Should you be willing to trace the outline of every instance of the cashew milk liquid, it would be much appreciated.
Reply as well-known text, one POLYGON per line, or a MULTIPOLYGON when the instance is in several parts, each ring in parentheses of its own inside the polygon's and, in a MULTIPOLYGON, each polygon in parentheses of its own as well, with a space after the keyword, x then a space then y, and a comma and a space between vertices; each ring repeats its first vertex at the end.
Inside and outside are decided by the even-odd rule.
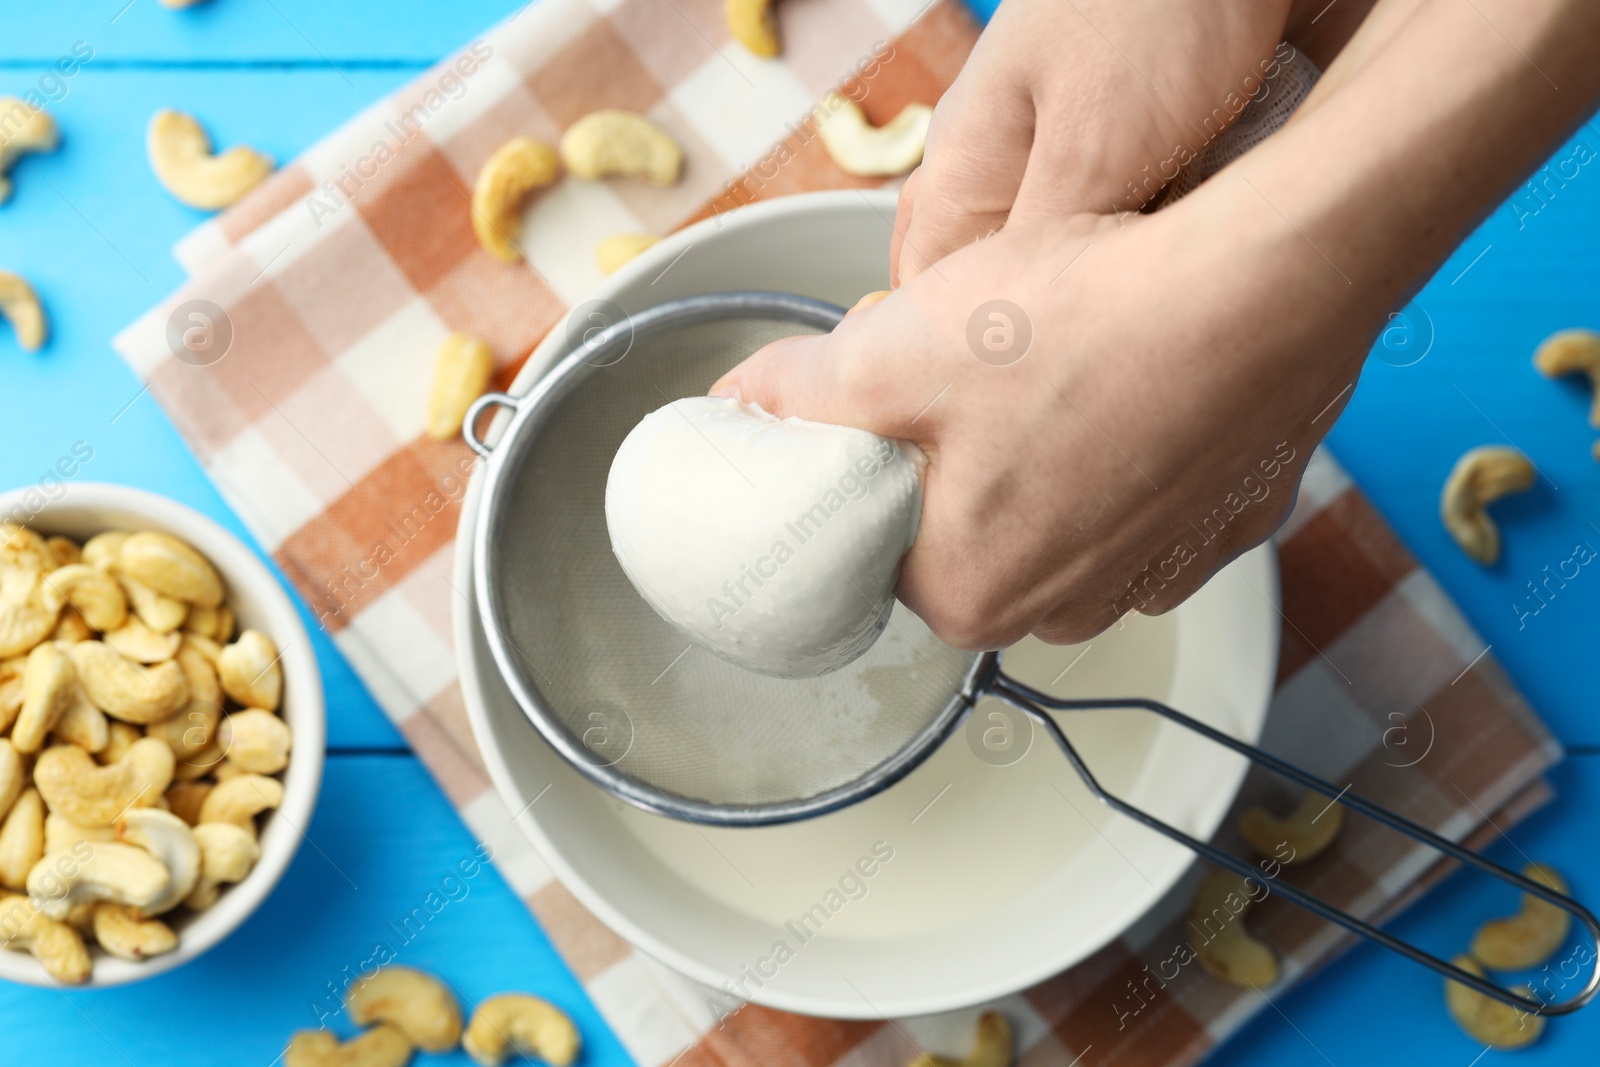
MULTIPOLYGON (((960 923, 1026 893, 1074 859, 1112 815, 1085 787, 1050 736, 1037 727, 1019 759, 1004 743, 1021 718, 1000 702, 986 699, 925 764, 889 790, 836 813, 792 824, 751 830, 702 827, 648 814, 617 801, 620 819, 642 846, 692 887, 756 919, 780 926, 805 913, 839 885, 840 876, 851 869, 873 869, 872 877, 846 880, 849 902, 836 910, 827 923, 827 937, 891 937, 960 923)), ((1158 617, 1130 616, 1122 625, 1080 646, 1050 646, 1031 637, 1007 650, 1002 666, 1019 680, 1061 697, 1168 696, 1176 660, 1177 620, 1170 614, 1158 617)), ((1158 719, 1142 711, 1065 712, 1060 720, 1069 738, 1107 790, 1127 795, 1157 734, 1158 719)))

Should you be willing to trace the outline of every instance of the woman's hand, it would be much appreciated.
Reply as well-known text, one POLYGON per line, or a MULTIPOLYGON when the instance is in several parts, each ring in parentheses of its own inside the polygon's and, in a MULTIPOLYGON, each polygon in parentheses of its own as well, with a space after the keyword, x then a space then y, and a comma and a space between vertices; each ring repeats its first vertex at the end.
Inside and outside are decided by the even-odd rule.
POLYGON ((1069 213, 1138 210, 1173 176, 1173 166, 1199 151, 1229 123, 1245 99, 1269 89, 1279 61, 1274 54, 1291 13, 1291 0, 1202 0, 1175 4, 1167 0, 1007 0, 999 8, 957 80, 937 106, 923 165, 909 179, 901 195, 891 267, 897 283, 909 280, 945 255, 1009 224, 1028 226, 1069 213))
POLYGON ((713 390, 758 403, 773 413, 849 425, 916 442, 928 456, 921 530, 903 568, 898 594, 946 642, 969 648, 1001 648, 1031 631, 1056 642, 1086 639, 1134 608, 1154 613, 1176 605, 1228 560, 1267 538, 1285 516, 1313 445, 1330 426, 1388 307, 1357 308, 1351 287, 1242 183, 1234 181, 1151 216, 1073 216, 1012 229, 949 256, 881 302, 853 313, 830 335, 779 341, 737 368, 713 390))

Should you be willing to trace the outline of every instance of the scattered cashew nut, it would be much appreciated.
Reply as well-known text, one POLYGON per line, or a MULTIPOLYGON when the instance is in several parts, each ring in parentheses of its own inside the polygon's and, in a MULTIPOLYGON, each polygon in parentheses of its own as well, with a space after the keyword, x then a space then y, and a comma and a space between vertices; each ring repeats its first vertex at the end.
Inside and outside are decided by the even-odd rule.
POLYGON ((725 21, 732 37, 752 54, 761 58, 773 58, 781 54, 778 26, 772 0, 725 0, 724 9, 725 21))
POLYGON ((1285 863, 1303 863, 1322 853, 1335 839, 1342 828, 1344 809, 1319 793, 1307 792, 1291 815, 1281 819, 1260 807, 1253 807, 1244 812, 1239 821, 1239 830, 1246 841, 1261 855, 1276 858, 1285 863), (1293 855, 1287 859, 1278 853, 1285 844, 1291 849, 1293 855))
POLYGON ((342 1044, 334 1034, 326 1030, 304 1031, 295 1034, 282 1058, 284 1067, 400 1067, 410 1061, 414 1051, 412 1044, 397 1027, 384 1024, 373 1028, 342 1044))
POLYGON ((1014 1059, 1015 1044, 1012 1029, 1007 1019, 997 1012, 986 1012, 978 1020, 976 1037, 973 1049, 968 1056, 960 1060, 924 1053, 911 1063, 910 1067, 1010 1067, 1014 1059))
POLYGON ((181 202, 202 210, 214 210, 232 205, 269 176, 274 169, 271 159, 246 146, 236 146, 220 154, 213 155, 211 139, 192 116, 172 110, 160 110, 152 117, 147 133, 147 149, 150 163, 160 183, 181 202))
POLYGON ((449 1051, 460 1042, 463 1025, 461 1009, 451 991, 437 978, 412 968, 389 966, 358 979, 346 992, 346 1006, 353 1021, 362 1027, 385 1022, 399 1029, 411 1043, 424 1051, 438 1053, 449 1051))
POLYGON ((91 961, 81 936, 72 926, 46 918, 23 896, 0 896, 0 943, 10 949, 30 952, 51 976, 64 984, 81 984, 89 979, 91 961))
POLYGON ((47 575, 45 581, 56 589, 66 603, 77 609, 87 624, 94 630, 104 632, 114 631, 124 625, 128 612, 127 600, 121 586, 104 570, 82 562, 77 562, 60 567, 47 575))
POLYGON ((576 1028, 568 1017, 548 1002, 528 994, 506 993, 489 997, 478 1005, 462 1038, 462 1047, 478 1063, 490 1067, 502 1064, 513 1054, 541 1058, 555 1067, 568 1067, 577 1057, 580 1047, 580 1037, 576 1028))
POLYGON ((615 235, 604 239, 596 246, 595 257, 597 264, 604 275, 609 276, 642 253, 659 242, 660 238, 653 235, 628 233, 615 235))
POLYGON ((189 824, 173 813, 152 807, 130 810, 116 821, 115 830, 117 840, 142 848, 162 863, 170 875, 170 885, 161 896, 141 908, 141 916, 160 915, 176 907, 194 891, 201 873, 200 847, 189 824))
POLYGON ((110 955, 135 962, 174 951, 178 943, 177 935, 167 924, 157 919, 143 917, 138 909, 128 905, 106 902, 95 904, 92 915, 92 928, 96 943, 110 955))
POLYGON ((174 756, 163 741, 140 737, 117 762, 100 767, 89 753, 74 745, 51 746, 41 753, 34 767, 34 784, 51 810, 82 827, 108 827, 129 808, 154 806, 161 798, 173 778, 174 756))
POLYGON ((108 530, 94 536, 84 543, 80 556, 80 562, 108 571, 114 569, 120 554, 121 547, 132 534, 129 530, 108 530))
POLYGON ((559 156, 550 146, 526 137, 516 137, 507 142, 491 155, 478 174, 471 202, 472 226, 482 248, 504 262, 515 262, 523 257, 514 243, 522 230, 521 205, 531 191, 553 184, 559 175, 559 156))
POLYGON ((2 820, 28 783, 28 777, 21 755, 10 740, 0 738, 0 820, 2 820))
POLYGON ((8 200, 12 192, 12 185, 8 173, 15 161, 25 153, 52 153, 59 147, 59 131, 52 117, 45 111, 14 97, 0 97, 0 205, 8 200))
POLYGON ((73 744, 91 753, 102 753, 110 742, 110 725, 104 713, 89 700, 81 685, 74 680, 72 702, 56 724, 53 735, 57 741, 73 744))
POLYGON ((51 635, 51 639, 71 643, 92 639, 96 634, 78 610, 68 604, 62 610, 56 626, 51 635))
POLYGON ((122 572, 114 563, 110 569, 120 583, 131 609, 146 626, 159 633, 166 633, 177 629, 186 621, 189 610, 188 602, 169 597, 156 591, 133 577, 122 572))
POLYGON ((1535 472, 1529 460, 1515 449, 1499 446, 1485 446, 1470 450, 1459 459, 1446 482, 1441 499, 1441 518, 1447 530, 1469 556, 1482 564, 1493 564, 1500 555, 1500 536, 1498 528, 1486 510, 1490 503, 1508 494, 1526 491, 1534 484, 1535 472))
POLYGON ((53 643, 45 642, 34 648, 28 656, 24 676, 24 702, 13 727, 11 740, 18 752, 36 755, 44 746, 45 740, 75 700, 77 689, 76 673, 69 656, 53 643))
MULTIPOLYGON (((1516 1049, 1532 1044, 1542 1033, 1545 1021, 1542 1016, 1526 1013, 1518 1008, 1487 996, 1451 979, 1445 979, 1445 999, 1450 1014, 1463 1031, 1486 1046, 1502 1049, 1516 1049)), ((1474 975, 1483 976, 1484 970, 1472 957, 1463 955, 1451 960, 1455 965, 1474 975)), ((1529 995, 1529 988, 1524 985, 1514 990, 1524 995, 1529 995)))
POLYGON ((244 772, 263 775, 275 774, 287 767, 292 741, 290 727, 274 714, 260 709, 246 709, 229 715, 222 720, 217 735, 219 743, 227 753, 228 760, 244 772))
POLYGON ((281 700, 282 676, 279 651, 271 639, 256 630, 248 629, 241 633, 235 642, 222 648, 218 655, 216 668, 223 691, 237 702, 248 707, 277 711, 281 700))
MULTIPOLYGON (((1572 918, 1568 912, 1545 900, 1525 893, 1520 911, 1515 915, 1487 922, 1477 930, 1470 948, 1471 955, 1486 967, 1499 971, 1515 971, 1537 967, 1566 942, 1572 918)), ((1525 876, 1563 894, 1568 892, 1565 882, 1553 869, 1541 864, 1530 864, 1522 871, 1525 876)))
POLYGON ((1534 355, 1535 366, 1543 374, 1552 378, 1580 372, 1587 375, 1595 392, 1590 415, 1590 425, 1600 428, 1600 333, 1585 329, 1572 329, 1555 333, 1541 344, 1534 355))
POLYGON ((182 642, 182 634, 178 632, 156 633, 137 617, 129 618, 121 627, 103 634, 102 641, 129 660, 144 664, 158 664, 173 658, 182 642))
POLYGON ((1206 970, 1221 980, 1237 986, 1264 988, 1277 982, 1278 966, 1274 954, 1265 943, 1255 938, 1245 927, 1242 917, 1254 901, 1246 889, 1246 879, 1230 871, 1217 870, 1210 873, 1200 887, 1191 909, 1191 922, 1195 928, 1212 935, 1210 940, 1195 947, 1197 956, 1206 970))
POLYGON ((47 855, 34 865, 27 879, 28 893, 46 917, 64 921, 72 909, 88 901, 108 901, 146 908, 161 898, 171 884, 171 877, 161 862, 141 848, 116 842, 99 842, 86 850, 87 856, 69 865, 58 864, 54 856, 47 855))
MULTIPOLYGON (((21 276, 9 271, 0 271, 0 313, 10 322, 20 347, 26 351, 36 351, 42 347, 48 335, 48 323, 41 304, 32 286, 21 276)), ((0 172, 0 194, 9 188, 0 172)), ((0 195, 0 202, 6 197, 0 195)))
POLYGON ((199 781, 177 782, 171 786, 165 794, 169 810, 191 827, 199 825, 201 808, 205 798, 214 787, 214 783, 199 781))
POLYGON ((190 637, 186 637, 178 652, 177 661, 187 679, 190 696, 184 708, 169 718, 146 725, 146 735, 164 740, 182 762, 204 751, 212 743, 221 715, 223 695, 215 670, 202 654, 194 648, 190 637))
POLYGON ((817 113, 818 132, 830 157, 846 173, 858 176, 892 176, 904 174, 915 168, 922 160, 933 110, 925 104, 909 104, 881 128, 871 126, 859 106, 835 91, 825 96, 817 113))
POLYGON ((45 854, 45 835, 46 815, 43 801, 36 789, 28 788, 14 801, 0 829, 0 885, 19 890, 25 887, 29 871, 45 854))
POLYGON ((633 177, 658 186, 670 186, 679 179, 683 162, 683 151, 671 135, 643 115, 626 110, 604 109, 586 114, 566 130, 560 142, 560 157, 569 172, 583 179, 597 179, 615 175, 633 177))
POLYGON ((121 546, 118 561, 121 571, 159 593, 206 608, 216 609, 225 597, 223 583, 212 565, 198 552, 180 538, 159 531, 141 531, 130 536, 121 546))
POLYGON ((43 580, 44 575, 17 568, 0 569, 0 658, 16 656, 30 651, 49 636, 56 624, 64 603, 59 592, 43 580))
POLYGON ((260 847, 253 832, 233 824, 202 821, 192 831, 201 853, 201 872, 196 886, 183 903, 192 910, 205 910, 217 902, 222 884, 241 882, 252 870, 260 855, 260 847))
POLYGON ((234 632, 234 615, 231 609, 225 606, 214 608, 192 606, 184 625, 184 633, 203 637, 216 641, 226 642, 232 639, 234 632))
POLYGON ((441 344, 437 354, 434 378, 429 398, 426 426, 426 435, 436 440, 448 440, 459 434, 467 410, 487 388, 494 368, 494 360, 488 344, 463 333, 451 333, 441 344))

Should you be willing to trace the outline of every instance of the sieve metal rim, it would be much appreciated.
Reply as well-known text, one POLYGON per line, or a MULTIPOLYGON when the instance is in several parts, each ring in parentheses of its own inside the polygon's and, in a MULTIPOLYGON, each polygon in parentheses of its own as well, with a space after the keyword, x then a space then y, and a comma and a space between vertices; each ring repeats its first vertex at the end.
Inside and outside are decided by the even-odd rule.
POLYGON ((978 655, 943 709, 889 758, 856 780, 805 798, 755 804, 718 803, 661 789, 594 759, 594 754, 571 732, 518 662, 533 664, 509 638, 505 604, 495 582, 497 528, 506 503, 508 478, 566 396, 590 374, 604 367, 617 346, 628 348, 641 337, 734 316, 793 322, 831 331, 846 312, 836 305, 794 294, 756 290, 735 290, 691 296, 665 302, 610 323, 572 348, 520 398, 497 392, 483 395, 469 410, 462 430, 468 444, 485 460, 473 546, 473 577, 478 611, 486 641, 498 671, 524 715, 546 741, 579 773, 621 800, 657 814, 707 825, 752 828, 796 821, 838 810, 881 792, 907 776, 939 747, 975 703, 976 695, 998 671, 999 655, 993 652, 978 655), (483 413, 494 407, 508 408, 511 416, 493 446, 477 436, 476 427, 483 413))

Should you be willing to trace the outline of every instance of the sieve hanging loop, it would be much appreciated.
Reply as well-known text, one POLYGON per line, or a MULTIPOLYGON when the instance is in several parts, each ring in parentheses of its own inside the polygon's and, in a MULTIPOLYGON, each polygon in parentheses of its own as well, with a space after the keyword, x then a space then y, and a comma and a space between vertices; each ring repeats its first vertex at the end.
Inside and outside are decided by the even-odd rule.
MULTIPOLYGON (((1112 794, 1101 786, 1049 712, 1130 709, 1149 711, 1246 757, 1251 761, 1323 795, 1402 834, 1564 910, 1586 926, 1595 945, 1600 947, 1600 920, 1578 902, 1364 798, 1157 701, 1139 698, 1095 700, 1055 698, 995 670, 979 691, 1001 699, 1044 727, 1067 756, 1077 774, 1101 803, 1184 846, 1214 864, 1266 884, 1258 868, 1211 843, 1196 838, 1112 794)), ((1587 1005, 1600 990, 1600 952, 1584 988, 1566 1000, 1550 1004, 1519 994, 1471 973, 1321 899, 1289 882, 1275 882, 1269 889, 1318 916, 1491 997, 1534 1014, 1553 1016, 1569 1014, 1587 1005)))
POLYGON ((518 405, 516 398, 502 392, 488 392, 477 398, 469 407, 463 420, 462 430, 463 438, 472 450, 483 458, 489 458, 493 448, 477 435, 476 428, 479 420, 485 411, 492 407, 504 407, 514 413, 518 405))

